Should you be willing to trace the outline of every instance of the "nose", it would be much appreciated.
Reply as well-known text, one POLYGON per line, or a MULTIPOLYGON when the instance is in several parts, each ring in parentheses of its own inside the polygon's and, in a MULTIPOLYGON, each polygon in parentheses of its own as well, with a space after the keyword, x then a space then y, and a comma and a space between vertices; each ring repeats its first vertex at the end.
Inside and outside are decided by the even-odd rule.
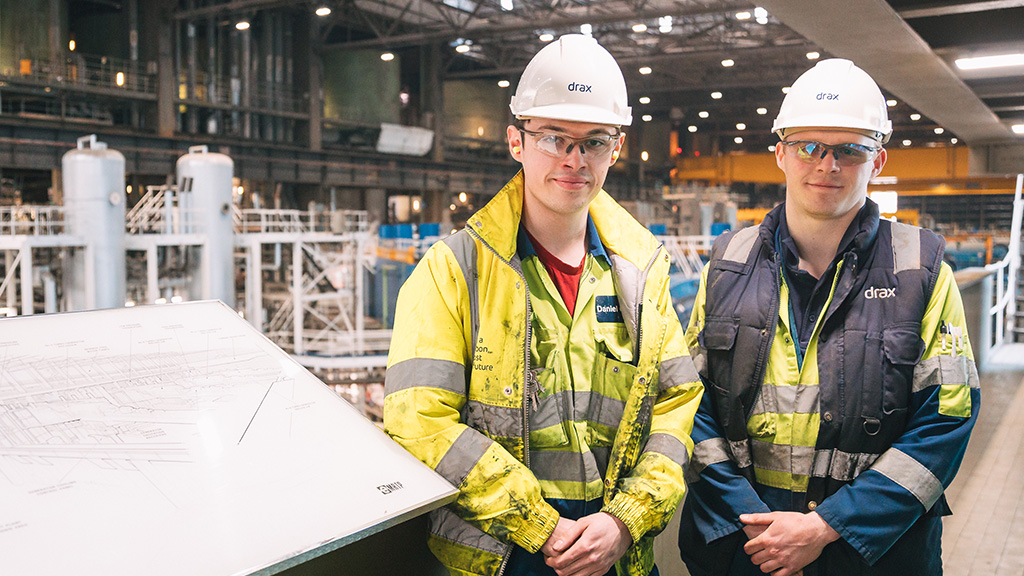
POLYGON ((838 158, 836 150, 826 148, 822 155, 817 163, 817 170, 825 172, 834 172, 839 170, 838 158))
POLYGON ((564 165, 571 168, 576 169, 586 164, 586 160, 582 146, 574 142, 569 145, 566 153, 562 160, 564 165))

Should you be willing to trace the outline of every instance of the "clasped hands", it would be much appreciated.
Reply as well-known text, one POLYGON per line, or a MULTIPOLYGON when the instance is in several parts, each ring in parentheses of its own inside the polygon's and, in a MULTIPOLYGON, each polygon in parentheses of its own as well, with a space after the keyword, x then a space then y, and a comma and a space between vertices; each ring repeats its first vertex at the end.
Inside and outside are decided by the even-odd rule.
POLYGON ((745 524, 743 529, 748 539, 744 546, 744 550, 750 557, 752 563, 758 566, 765 573, 770 573, 776 576, 802 576, 802 569, 818 557, 826 545, 838 539, 840 535, 815 512, 805 514, 796 512, 770 512, 772 513, 742 514, 739 519, 745 524))
POLYGON ((583 517, 576 521, 560 517, 552 534, 541 548, 541 552, 545 555, 545 563, 553 569, 558 576, 602 576, 607 573, 633 542, 630 532, 622 521, 609 513, 600 512, 583 517))

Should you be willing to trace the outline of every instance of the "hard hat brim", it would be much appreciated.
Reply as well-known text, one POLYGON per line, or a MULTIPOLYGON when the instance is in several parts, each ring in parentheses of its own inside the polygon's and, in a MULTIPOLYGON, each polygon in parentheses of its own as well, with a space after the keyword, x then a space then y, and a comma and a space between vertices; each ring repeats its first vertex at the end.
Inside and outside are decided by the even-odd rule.
POLYGON ((630 126, 632 119, 630 107, 625 110, 625 116, 615 114, 607 110, 598 107, 581 105, 577 103, 567 103, 536 107, 521 111, 515 117, 519 119, 535 118, 601 124, 612 126, 630 126))
POLYGON ((829 114, 801 116, 799 125, 784 125, 776 120, 771 131, 782 137, 787 133, 791 133, 795 130, 809 130, 813 129, 830 130, 842 130, 856 132, 876 139, 883 143, 887 141, 892 132, 892 124, 888 119, 883 127, 885 131, 879 131, 871 126, 865 126, 862 120, 846 116, 829 114))

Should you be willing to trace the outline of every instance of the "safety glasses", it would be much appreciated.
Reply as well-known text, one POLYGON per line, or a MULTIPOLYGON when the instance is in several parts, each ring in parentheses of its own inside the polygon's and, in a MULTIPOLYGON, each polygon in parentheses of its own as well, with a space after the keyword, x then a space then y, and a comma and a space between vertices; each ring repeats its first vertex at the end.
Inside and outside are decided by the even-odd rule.
POLYGON ((600 133, 591 134, 580 138, 574 138, 556 132, 534 131, 519 128, 520 132, 533 136, 534 147, 539 151, 551 157, 562 158, 572 152, 573 149, 578 148, 584 157, 598 159, 609 156, 614 149, 619 133, 614 134, 600 133))
POLYGON ((804 162, 815 163, 823 159, 831 150, 837 163, 841 166, 855 166, 874 160, 883 148, 850 143, 846 144, 830 145, 815 141, 783 141, 778 144, 783 146, 786 153, 804 162))

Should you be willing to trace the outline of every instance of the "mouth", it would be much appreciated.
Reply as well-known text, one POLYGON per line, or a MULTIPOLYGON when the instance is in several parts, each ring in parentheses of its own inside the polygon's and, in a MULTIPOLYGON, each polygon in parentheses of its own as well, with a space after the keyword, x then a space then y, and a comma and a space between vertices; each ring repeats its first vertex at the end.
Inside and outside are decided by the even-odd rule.
POLYGON ((587 178, 576 176, 566 176, 562 177, 557 177, 553 178, 554 182, 563 188, 572 189, 579 189, 584 187, 589 184, 589 180, 587 178))

